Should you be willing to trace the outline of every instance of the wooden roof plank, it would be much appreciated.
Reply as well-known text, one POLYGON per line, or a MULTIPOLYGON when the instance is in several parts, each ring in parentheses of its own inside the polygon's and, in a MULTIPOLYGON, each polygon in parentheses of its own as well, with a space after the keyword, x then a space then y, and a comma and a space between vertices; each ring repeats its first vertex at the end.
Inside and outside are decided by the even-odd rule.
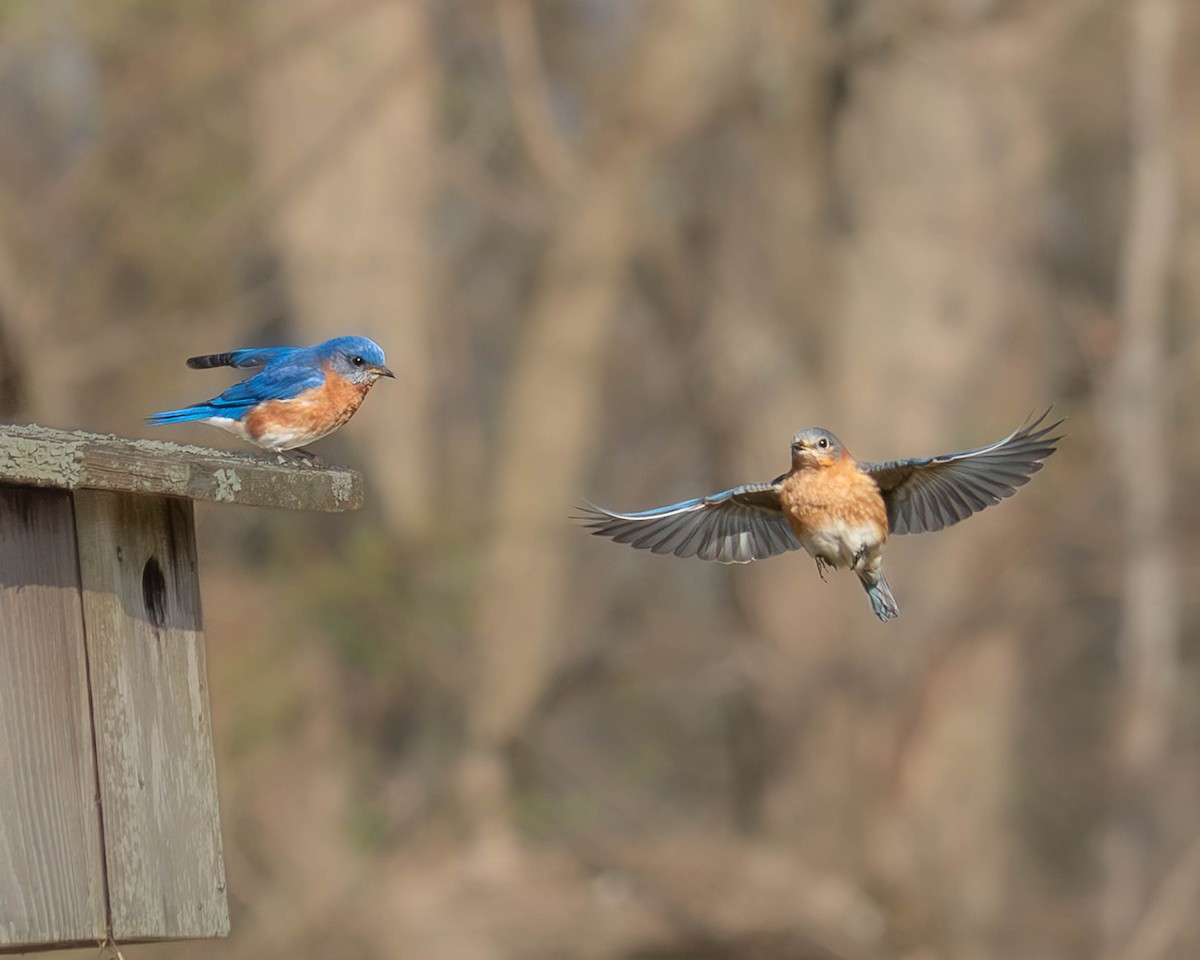
POLYGON ((345 468, 278 461, 278 457, 237 453, 153 440, 136 440, 77 431, 60 431, 34 425, 0 425, 0 483, 74 490, 84 488, 183 497, 190 499, 328 512, 354 510, 363 506, 362 474, 345 468))

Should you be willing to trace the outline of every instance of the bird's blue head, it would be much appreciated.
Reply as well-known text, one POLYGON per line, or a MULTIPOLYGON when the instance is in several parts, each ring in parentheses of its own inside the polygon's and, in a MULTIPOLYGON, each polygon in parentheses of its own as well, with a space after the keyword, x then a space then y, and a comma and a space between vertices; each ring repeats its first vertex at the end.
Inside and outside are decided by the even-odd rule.
POLYGON ((384 351, 372 339, 359 336, 343 336, 323 342, 315 348, 318 356, 329 364, 338 375, 351 382, 370 385, 382 376, 395 377, 394 373, 385 365, 384 351))

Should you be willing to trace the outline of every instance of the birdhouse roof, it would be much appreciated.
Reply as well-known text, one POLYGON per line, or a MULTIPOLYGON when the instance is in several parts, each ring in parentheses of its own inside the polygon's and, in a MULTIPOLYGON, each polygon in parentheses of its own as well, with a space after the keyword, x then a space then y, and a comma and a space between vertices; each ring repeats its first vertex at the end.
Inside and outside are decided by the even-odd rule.
POLYGON ((237 453, 153 440, 137 440, 78 431, 61 431, 34 425, 0 425, 0 485, 20 485, 74 490, 84 488, 182 497, 190 499, 328 512, 354 510, 363 506, 362 474, 345 468, 279 462, 276 457, 237 453))

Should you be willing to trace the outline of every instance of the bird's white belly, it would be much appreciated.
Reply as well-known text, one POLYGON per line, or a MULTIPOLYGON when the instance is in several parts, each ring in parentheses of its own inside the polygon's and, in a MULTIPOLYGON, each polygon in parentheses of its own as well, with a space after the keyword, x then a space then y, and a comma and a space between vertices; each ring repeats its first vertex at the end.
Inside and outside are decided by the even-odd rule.
POLYGON ((263 432, 257 437, 251 435, 243 420, 221 417, 210 417, 204 422, 223 429, 247 441, 265 449, 276 451, 289 450, 313 441, 321 436, 284 425, 263 432))
POLYGON ((799 538, 804 549, 813 557, 821 557, 837 568, 852 566, 856 555, 861 555, 867 562, 867 566, 874 566, 882 553, 883 542, 873 524, 849 524, 835 523, 817 530, 805 529, 799 538))
POLYGON ((253 441, 248 435, 245 425, 242 421, 236 419, 225 417, 215 417, 207 417, 203 422, 208 424, 225 430, 245 440, 253 441))

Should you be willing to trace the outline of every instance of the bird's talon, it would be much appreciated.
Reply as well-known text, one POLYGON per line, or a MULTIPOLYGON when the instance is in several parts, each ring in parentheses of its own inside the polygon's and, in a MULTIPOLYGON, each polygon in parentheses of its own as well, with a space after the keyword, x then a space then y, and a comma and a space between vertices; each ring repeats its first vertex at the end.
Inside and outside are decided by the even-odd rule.
POLYGON ((277 462, 281 465, 287 465, 313 469, 323 468, 325 464, 318 455, 301 448, 294 448, 277 452, 277 462))

